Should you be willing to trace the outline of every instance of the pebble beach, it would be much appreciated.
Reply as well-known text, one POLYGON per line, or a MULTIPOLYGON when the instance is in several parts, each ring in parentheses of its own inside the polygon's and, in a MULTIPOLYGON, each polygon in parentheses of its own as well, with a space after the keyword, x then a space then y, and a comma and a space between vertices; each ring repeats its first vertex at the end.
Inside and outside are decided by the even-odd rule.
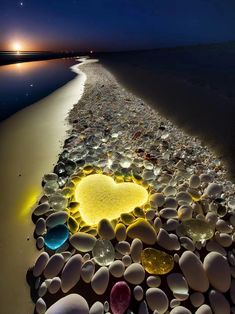
POLYGON ((78 68, 86 74, 87 79, 82 97, 69 113, 68 120, 71 126, 57 163, 50 173, 45 174, 42 179, 42 195, 32 214, 32 219, 35 225, 35 244, 39 252, 34 264, 29 266, 30 287, 37 314, 151 314, 191 314, 226 314, 235 313, 235 184, 228 179, 229 175, 220 159, 197 139, 188 135, 119 84, 113 75, 97 61, 81 64, 78 68))

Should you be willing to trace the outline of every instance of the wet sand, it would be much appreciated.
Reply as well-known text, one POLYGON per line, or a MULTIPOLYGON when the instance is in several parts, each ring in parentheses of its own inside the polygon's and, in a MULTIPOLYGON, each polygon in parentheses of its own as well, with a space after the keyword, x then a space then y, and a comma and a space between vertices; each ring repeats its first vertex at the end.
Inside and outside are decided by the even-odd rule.
POLYGON ((1 235, 0 239, 1 255, 1 260, 0 265, 1 269, 0 292, 1 314, 26 314, 33 312, 33 304, 30 298, 29 288, 26 281, 26 275, 28 268, 33 262, 38 254, 35 247, 35 240, 33 237, 34 226, 31 220, 31 209, 41 193, 41 179, 44 174, 51 171, 56 161, 69 128, 66 118, 67 114, 83 93, 83 87, 86 77, 75 64, 71 69, 78 74, 74 79, 45 98, 30 106, 18 112, 0 124, 0 171, 1 175, 0 188, 0 223, 1 235))
MULTIPOLYGON (((203 85, 203 76, 202 74, 204 70, 213 76, 213 71, 208 70, 197 65, 197 60, 180 60, 181 55, 170 56, 175 53, 170 51, 158 58, 157 52, 151 51, 105 54, 98 55, 101 64, 111 71, 122 85, 129 90, 152 106, 155 110, 175 123, 178 127, 182 128, 190 135, 199 137, 202 142, 207 145, 215 152, 218 157, 223 159, 229 170, 229 176, 234 179, 235 177, 235 146, 234 142, 235 130, 234 118, 235 110, 235 98, 223 95, 218 88, 214 89, 207 85, 203 85), (201 78, 201 82, 193 84, 190 79, 190 75, 201 78), (189 68, 184 70, 184 66, 189 68)), ((232 69, 224 74, 223 69, 219 73, 215 72, 217 84, 225 88, 226 80, 232 76, 232 69)), ((218 67, 222 67, 219 63, 220 59, 216 54, 214 59, 218 61, 218 67)))

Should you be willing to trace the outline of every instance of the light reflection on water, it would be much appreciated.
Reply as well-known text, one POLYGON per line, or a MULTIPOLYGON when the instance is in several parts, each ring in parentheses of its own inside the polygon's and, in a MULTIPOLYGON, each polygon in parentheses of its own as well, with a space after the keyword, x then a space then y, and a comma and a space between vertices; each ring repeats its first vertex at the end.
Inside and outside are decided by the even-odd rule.
POLYGON ((64 84, 76 76, 72 72, 68 70, 68 67, 76 63, 75 59, 60 59, 58 60, 51 60, 28 62, 0 66, 0 121, 7 118, 14 113, 27 106, 46 96, 56 89, 64 84))
MULTIPOLYGON (((26 282, 26 274, 29 267, 33 265, 38 254, 35 247, 35 240, 33 236, 34 229, 34 225, 31 219, 31 210, 36 200, 40 197, 41 191, 41 180, 44 174, 51 171, 56 161, 68 129, 68 125, 66 118, 69 111, 79 99, 82 93, 85 76, 79 73, 75 78, 62 87, 38 102, 19 111, 15 114, 0 123, 0 172, 1 176, 0 185, 0 248, 2 257, 0 261, 1 277, 0 283, 1 299, 1 313, 16 313, 17 308, 17 314, 33 313, 33 304, 30 298, 30 290, 26 282)), ((10 68, 15 74, 18 70, 17 76, 33 71, 31 64, 20 64, 10 68)), ((77 66, 73 70, 78 74, 77 66)), ((40 72, 40 66, 35 65, 37 67, 40 72)))

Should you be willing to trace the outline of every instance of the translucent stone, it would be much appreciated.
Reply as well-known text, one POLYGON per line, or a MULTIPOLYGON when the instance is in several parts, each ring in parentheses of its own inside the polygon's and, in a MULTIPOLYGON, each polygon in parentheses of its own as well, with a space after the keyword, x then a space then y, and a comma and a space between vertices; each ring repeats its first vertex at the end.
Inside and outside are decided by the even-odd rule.
POLYGON ((93 156, 89 155, 88 154, 85 158, 85 162, 88 163, 92 163, 96 160, 95 159, 93 156))
POLYGON ((46 182, 43 188, 46 195, 50 195, 55 193, 58 190, 59 186, 58 182, 53 180, 50 180, 46 182))
POLYGON ((78 184, 84 176, 82 175, 75 175, 71 177, 71 182, 73 182, 76 187, 77 182, 78 184))
POLYGON ((93 172, 93 168, 94 169, 92 165, 88 165, 84 166, 83 170, 84 174, 88 175, 89 174, 93 172))
POLYGON ((69 154, 68 151, 69 150, 65 150, 60 154, 60 158, 64 160, 65 159, 67 159, 69 154))
POLYGON ((179 230, 182 235, 190 237, 193 241, 200 241, 207 240, 213 237, 214 233, 214 230, 212 226, 205 221, 200 219, 188 219, 190 220, 183 221, 181 225, 179 226, 179 230))
POLYGON ((145 160, 143 163, 145 169, 150 170, 154 169, 153 168, 153 164, 145 160))
POLYGON ((78 221, 77 223, 76 219, 71 216, 68 218, 67 225, 68 227, 71 232, 74 233, 78 230, 79 226, 78 221))
POLYGON ((131 291, 129 287, 125 281, 121 281, 116 283, 115 284, 112 288, 110 295, 110 304, 111 310, 113 314, 121 314, 125 313, 128 308, 129 305, 131 300, 131 291))
POLYGON ((111 136, 112 138, 116 138, 120 135, 117 133, 112 133, 111 136))
POLYGON ((141 206, 147 202, 148 198, 148 191, 141 186, 133 183, 126 183, 128 182, 118 184, 109 176, 101 174, 92 174, 82 179, 76 188, 76 199, 80 204, 80 211, 82 219, 89 225, 97 224, 101 219, 106 218, 110 220, 118 218, 123 213, 130 213, 136 206, 141 206))
POLYGON ((140 217, 145 218, 145 213, 143 209, 139 207, 136 207, 133 212, 136 217, 140 217))
POLYGON ((131 213, 122 213, 120 216, 121 220, 125 225, 129 225, 134 222, 135 218, 131 213))
POLYGON ((70 175, 74 172, 76 168, 76 164, 75 162, 71 160, 67 160, 65 164, 65 169, 67 174, 70 175))
POLYGON ((78 159, 80 160, 76 160, 76 163, 78 167, 83 167, 85 164, 85 160, 83 159, 78 159))
POLYGON ((143 179, 149 181, 150 180, 154 180, 155 179, 155 175, 153 170, 145 170, 143 173, 143 179))
POLYGON ((192 200, 196 202, 200 200, 201 196, 201 195, 197 190, 189 188, 188 190, 187 190, 190 195, 191 195, 192 199, 192 200))
POLYGON ((78 151, 72 151, 74 152, 70 152, 69 156, 70 160, 74 161, 75 163, 77 159, 78 159, 79 155, 77 152, 78 151))
POLYGON ((164 188, 163 192, 165 196, 174 196, 177 192, 176 188, 172 186, 166 186, 168 187, 164 188))
POLYGON ((143 179, 141 175, 137 174, 133 174, 133 175, 132 179, 134 183, 139 184, 141 184, 143 181, 143 179))
POLYGON ((170 134, 169 133, 165 133, 160 137, 163 139, 167 139, 168 138, 170 134))
POLYGON ((232 200, 229 200, 228 204, 229 208, 232 208, 230 209, 235 210, 235 199, 230 199, 232 200))
POLYGON ((218 204, 217 211, 218 216, 222 217, 226 215, 227 211, 227 208, 224 206, 220 204, 218 204))
POLYGON ((48 181, 52 181, 50 180, 55 181, 58 179, 58 175, 55 173, 47 173, 49 174, 45 174, 43 178, 43 181, 47 182, 48 181))
POLYGON ((112 244, 109 240, 106 240, 98 239, 92 251, 92 255, 96 263, 101 266, 106 266, 111 264, 114 260, 115 256, 115 252, 114 248, 112 244))
POLYGON ((117 162, 113 162, 112 165, 109 166, 111 170, 112 169, 113 171, 117 171, 119 168, 119 164, 117 162))
POLYGON ((69 232, 66 226, 62 224, 63 225, 58 225, 48 230, 44 238, 45 242, 45 245, 50 249, 55 250, 62 246, 65 243, 69 236, 69 232))
POLYGON ((69 198, 74 194, 74 190, 68 187, 65 187, 61 192, 61 193, 64 197, 69 198))
POLYGON ((73 189, 75 189, 76 186, 74 182, 70 179, 66 186, 67 187, 73 189))
POLYGON ((129 168, 132 162, 132 160, 127 158, 124 158, 120 160, 120 164, 122 168, 129 168))
POLYGON ((66 175, 66 172, 64 166, 65 166, 63 162, 60 162, 55 166, 54 171, 55 172, 60 176, 66 175))
POLYGON ((155 166, 154 171, 155 176, 158 176, 160 174, 161 170, 161 168, 160 167, 156 167, 155 166))
POLYGON ((59 177, 58 179, 58 183, 60 188, 63 187, 65 186, 63 185, 65 185, 67 181, 67 177, 59 177))
POLYGON ((162 156, 163 159, 165 160, 169 160, 170 156, 170 153, 169 152, 165 152, 162 156))
POLYGON ((141 262, 144 268, 149 274, 160 275, 166 274, 170 272, 173 269, 174 265, 174 260, 172 256, 162 251, 151 248, 145 248, 141 254, 141 262))
POLYGON ((58 211, 63 210, 67 207, 68 202, 66 198, 60 194, 56 194, 52 195, 49 199, 49 203, 50 205, 53 209, 58 211))

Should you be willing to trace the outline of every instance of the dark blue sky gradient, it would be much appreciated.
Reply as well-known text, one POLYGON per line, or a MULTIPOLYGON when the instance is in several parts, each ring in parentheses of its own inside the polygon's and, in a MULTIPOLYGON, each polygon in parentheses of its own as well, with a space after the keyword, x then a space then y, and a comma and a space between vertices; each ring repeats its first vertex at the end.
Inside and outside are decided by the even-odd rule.
POLYGON ((189 44, 206 43, 235 40, 235 0, 23 0, 19 1, 9 0, 0 0, 0 50, 9 50, 12 41, 22 42, 23 49, 32 50, 121 50, 155 48, 165 46, 173 46, 189 44))

